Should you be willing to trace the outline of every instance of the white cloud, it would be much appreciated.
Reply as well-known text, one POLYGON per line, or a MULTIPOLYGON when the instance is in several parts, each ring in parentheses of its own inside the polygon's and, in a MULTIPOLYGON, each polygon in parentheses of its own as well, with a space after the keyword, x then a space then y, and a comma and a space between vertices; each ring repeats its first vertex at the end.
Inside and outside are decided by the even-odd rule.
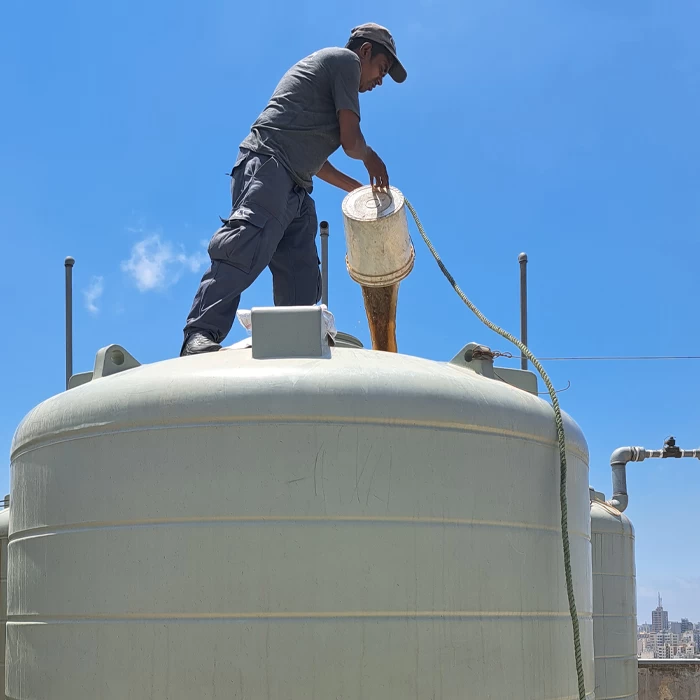
POLYGON ((83 290, 84 301, 86 309, 92 314, 95 315, 99 312, 98 302, 104 291, 103 276, 93 276, 87 289, 83 290))
POLYGON ((159 234, 152 234, 133 245, 130 260, 122 261, 121 269, 132 277, 140 291, 162 290, 176 283, 184 272, 198 273, 209 259, 207 254, 203 251, 187 254, 183 246, 162 240, 159 234))
POLYGON ((696 577, 686 578, 678 578, 678 577, 674 579, 676 584, 680 589, 690 591, 700 591, 700 578, 696 577))
POLYGON ((639 598, 647 598, 656 600, 658 593, 657 589, 650 586, 642 585, 637 585, 637 594, 639 598))

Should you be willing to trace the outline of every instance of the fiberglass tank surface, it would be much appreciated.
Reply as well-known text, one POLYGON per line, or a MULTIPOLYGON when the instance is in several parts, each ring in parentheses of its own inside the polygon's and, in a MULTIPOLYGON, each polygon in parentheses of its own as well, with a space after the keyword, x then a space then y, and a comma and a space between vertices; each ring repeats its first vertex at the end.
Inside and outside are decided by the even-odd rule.
POLYGON ((638 700, 637 621, 636 608, 635 538, 633 524, 626 516, 599 498, 603 494, 597 494, 591 503, 592 557, 595 668, 596 676, 596 700, 638 700))
MULTIPOLYGON (((329 358, 255 360, 247 348, 165 361, 97 379, 47 400, 29 413, 16 432, 12 451, 7 691, 12 698, 38 700, 267 698, 292 700, 312 698, 561 700, 578 698, 560 532, 558 449, 551 406, 535 396, 461 367, 400 355, 336 348, 329 358)), ((593 694, 593 662, 588 458, 586 443, 577 425, 566 417, 570 539, 587 689, 593 694)))
POLYGON ((8 549, 9 517, 9 508, 4 508, 0 513, 0 637, 1 641, 0 646, 0 688, 2 688, 4 694, 5 682, 5 637, 7 614, 7 585, 8 563, 7 557, 8 549))

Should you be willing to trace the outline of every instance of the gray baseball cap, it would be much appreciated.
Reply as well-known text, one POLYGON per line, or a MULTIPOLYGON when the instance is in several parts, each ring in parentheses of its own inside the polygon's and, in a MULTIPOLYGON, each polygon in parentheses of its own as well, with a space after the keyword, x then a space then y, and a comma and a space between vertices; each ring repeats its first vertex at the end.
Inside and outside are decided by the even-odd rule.
POLYGON ((407 73, 404 67, 397 57, 395 42, 389 30, 382 26, 375 23, 367 23, 356 27, 351 30, 350 40, 360 38, 375 42, 387 49, 393 59, 393 64, 389 71, 389 75, 395 82, 400 83, 404 82, 407 77, 407 73))

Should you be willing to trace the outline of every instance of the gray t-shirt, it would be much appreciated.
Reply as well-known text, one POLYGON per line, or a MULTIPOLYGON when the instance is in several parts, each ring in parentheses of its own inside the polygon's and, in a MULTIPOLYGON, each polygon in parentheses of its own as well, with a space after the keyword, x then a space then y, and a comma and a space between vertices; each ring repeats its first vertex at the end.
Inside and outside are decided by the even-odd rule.
POLYGON ((316 52, 297 63, 283 76, 265 109, 251 127, 251 132, 241 144, 241 148, 274 156, 292 175, 297 184, 311 192, 313 188, 312 179, 327 159, 340 145, 338 110, 348 109, 360 116, 359 91, 361 64, 357 55, 348 49, 338 48, 326 48, 316 52))

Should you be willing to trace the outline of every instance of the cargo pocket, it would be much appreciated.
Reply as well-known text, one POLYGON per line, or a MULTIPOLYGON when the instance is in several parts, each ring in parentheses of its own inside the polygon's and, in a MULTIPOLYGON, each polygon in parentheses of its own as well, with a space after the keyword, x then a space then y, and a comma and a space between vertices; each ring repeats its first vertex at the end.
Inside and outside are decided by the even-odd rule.
POLYGON ((265 228, 270 218, 269 214, 264 211, 254 211, 246 207, 240 207, 233 211, 230 217, 214 235, 209 245, 208 251, 211 259, 225 262, 247 274, 251 272, 257 261, 265 228))
POLYGON ((284 167, 273 156, 263 157, 254 153, 245 163, 245 168, 241 190, 238 197, 234 199, 234 209, 251 210, 257 215, 262 212, 275 218, 285 230, 298 211, 298 197, 291 197, 295 190, 295 186, 291 177, 284 167))

